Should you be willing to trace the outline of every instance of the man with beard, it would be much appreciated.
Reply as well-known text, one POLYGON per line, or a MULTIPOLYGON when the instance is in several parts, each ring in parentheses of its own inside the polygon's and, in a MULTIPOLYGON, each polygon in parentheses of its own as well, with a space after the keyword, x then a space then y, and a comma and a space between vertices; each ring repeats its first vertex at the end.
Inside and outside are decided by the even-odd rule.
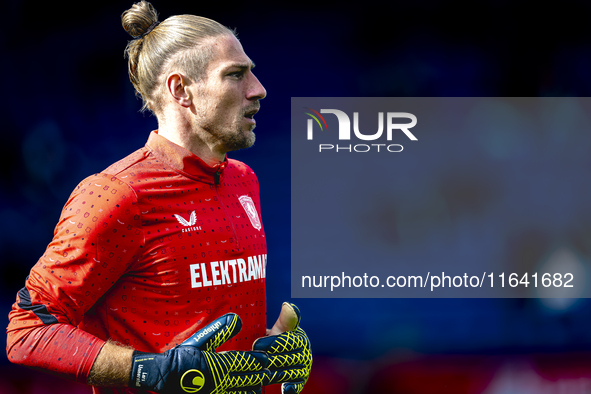
POLYGON ((143 0, 121 15, 124 29, 135 38, 127 46, 130 79, 145 105, 158 118, 158 130, 150 133, 146 146, 81 182, 68 199, 46 252, 34 266, 10 313, 7 353, 10 361, 93 385, 94 393, 136 391, 221 393, 227 391, 259 393, 262 385, 281 383, 285 393, 299 393, 307 379, 312 361, 308 338, 299 327, 299 310, 291 304, 284 304, 280 318, 266 337, 266 240, 260 217, 259 180, 246 164, 227 158, 225 153, 254 145, 254 116, 267 92, 252 72, 254 65, 231 30, 210 19, 189 15, 173 16, 160 23, 153 6, 143 0), (215 349, 232 351, 217 354, 215 349))

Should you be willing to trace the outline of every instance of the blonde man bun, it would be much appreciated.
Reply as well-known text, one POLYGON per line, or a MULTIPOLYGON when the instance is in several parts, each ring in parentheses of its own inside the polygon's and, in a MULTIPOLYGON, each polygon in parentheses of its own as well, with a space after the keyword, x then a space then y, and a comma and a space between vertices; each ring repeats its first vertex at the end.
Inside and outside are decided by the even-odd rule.
POLYGON ((135 4, 128 10, 123 13, 121 17, 123 27, 128 34, 135 38, 138 38, 146 33, 151 26, 158 21, 158 15, 155 9, 149 2, 142 1, 139 3, 135 4))

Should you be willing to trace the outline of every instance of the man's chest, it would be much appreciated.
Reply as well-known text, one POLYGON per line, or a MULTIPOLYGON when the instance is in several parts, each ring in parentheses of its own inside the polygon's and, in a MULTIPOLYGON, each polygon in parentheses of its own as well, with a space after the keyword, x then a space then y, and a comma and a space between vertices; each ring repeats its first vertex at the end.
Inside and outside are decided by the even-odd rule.
MULTIPOLYGON (((141 256, 113 286, 107 298, 111 335, 118 335, 131 330, 125 325, 145 327, 145 346, 155 348, 196 329, 212 319, 229 312, 239 312, 245 323, 243 340, 251 341, 264 331, 265 285, 267 254, 264 230, 260 218, 258 185, 227 182, 217 186, 202 183, 169 179, 151 183, 137 192, 143 234, 145 238, 141 256), (162 334, 164 341, 156 339, 162 334)), ((141 339, 135 338, 134 346, 140 346, 141 339)))
POLYGON ((180 285, 184 287, 197 288, 215 286, 232 285, 264 278, 266 261, 266 243, 260 215, 258 186, 248 179, 233 180, 229 179, 218 185, 207 184, 184 179, 166 179, 152 183, 139 190, 138 199, 145 242, 142 256, 129 273, 148 284, 157 285, 164 283, 170 286, 180 285))

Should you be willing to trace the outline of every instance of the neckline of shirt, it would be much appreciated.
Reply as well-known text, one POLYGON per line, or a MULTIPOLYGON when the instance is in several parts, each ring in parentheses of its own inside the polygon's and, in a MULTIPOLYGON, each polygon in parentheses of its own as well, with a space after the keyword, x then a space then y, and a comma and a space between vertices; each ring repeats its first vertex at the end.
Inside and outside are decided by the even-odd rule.
POLYGON ((196 155, 184 148, 174 143, 162 136, 158 134, 158 130, 155 130, 150 133, 146 146, 155 156, 176 171, 190 178, 215 185, 216 172, 220 178, 229 161, 226 155, 223 162, 212 166, 207 164, 196 155))

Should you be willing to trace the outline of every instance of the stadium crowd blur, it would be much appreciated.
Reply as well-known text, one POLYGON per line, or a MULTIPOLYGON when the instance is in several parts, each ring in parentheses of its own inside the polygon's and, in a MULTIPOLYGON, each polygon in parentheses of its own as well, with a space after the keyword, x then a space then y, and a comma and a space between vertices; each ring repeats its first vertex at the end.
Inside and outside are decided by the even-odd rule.
MULTIPOLYGON (((426 0, 358 7, 292 4, 270 7, 248 3, 228 6, 214 2, 152 2, 164 18, 182 12, 209 17, 237 30, 246 52, 257 63, 256 73, 268 92, 257 118, 257 142, 253 148, 229 155, 250 164, 261 180, 262 216, 268 239, 267 296, 271 320, 284 300, 290 299, 290 97, 378 97, 591 96, 591 33, 588 26, 591 4, 573 0, 548 5, 501 1, 453 2, 426 0)), ((157 127, 155 118, 138 112, 142 102, 135 98, 122 54, 128 38, 119 24, 120 13, 130 5, 112 1, 89 3, 83 16, 66 3, 15 0, 5 2, 0 45, 3 54, 1 63, 3 131, 0 206, 0 300, 5 318, 30 269, 50 241, 59 213, 71 190, 81 180, 144 145, 149 132, 157 127)), ((314 350, 314 367, 304 393, 591 393, 591 303, 586 299, 296 299, 314 350)), ((588 177, 591 160, 591 126, 571 135, 535 133, 524 137, 505 132, 481 136, 500 163, 493 184, 483 177, 459 145, 449 141, 450 164, 445 184, 433 185, 445 203, 466 259, 494 253, 515 266, 533 267, 552 261, 573 263, 585 272, 591 271, 591 186, 588 177), (544 206, 544 215, 528 215, 527 207, 516 207, 516 220, 498 224, 491 212, 499 198, 508 198, 524 189, 531 193, 531 204, 544 206), (528 168, 535 177, 519 178, 514 169, 528 168)), ((0 359, 0 393, 86 393, 89 388, 14 366, 5 358, 0 359)), ((438 232, 448 230, 419 208, 413 219, 438 232)), ((564 109, 567 119, 589 125, 588 115, 572 106, 564 109)), ((411 241, 419 247, 430 240, 418 232, 411 241)))

